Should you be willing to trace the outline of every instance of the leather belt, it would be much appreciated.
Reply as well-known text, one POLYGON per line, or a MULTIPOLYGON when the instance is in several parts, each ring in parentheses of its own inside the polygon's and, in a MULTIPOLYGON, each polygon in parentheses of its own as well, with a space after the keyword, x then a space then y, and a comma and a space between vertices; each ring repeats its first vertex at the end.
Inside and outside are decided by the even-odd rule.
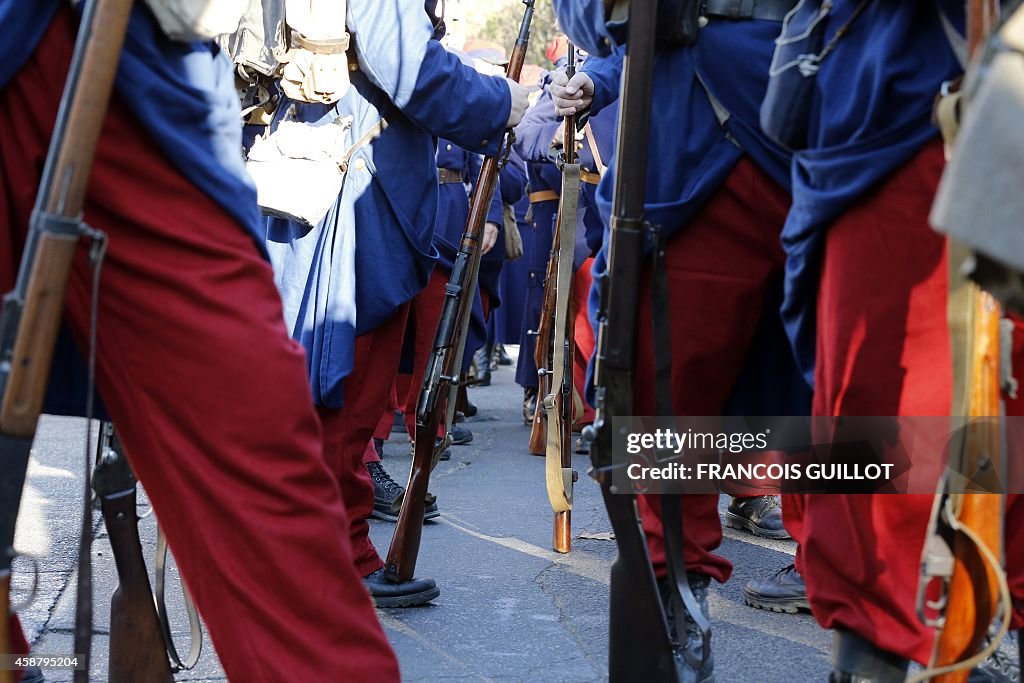
POLYGON ((455 184, 453 183, 463 184, 465 181, 461 172, 456 170, 445 168, 437 168, 438 176, 438 180, 439 184, 455 184))
POLYGON ((796 4, 796 0, 704 0, 701 14, 705 16, 721 17, 735 20, 756 19, 779 22, 791 11, 796 4))
POLYGON ((581 171, 581 178, 582 182, 589 184, 595 185, 599 184, 601 177, 600 173, 589 171, 585 171, 581 171))
POLYGON ((554 190, 548 189, 529 193, 528 197, 531 204, 547 201, 555 201, 559 200, 559 194, 554 190))

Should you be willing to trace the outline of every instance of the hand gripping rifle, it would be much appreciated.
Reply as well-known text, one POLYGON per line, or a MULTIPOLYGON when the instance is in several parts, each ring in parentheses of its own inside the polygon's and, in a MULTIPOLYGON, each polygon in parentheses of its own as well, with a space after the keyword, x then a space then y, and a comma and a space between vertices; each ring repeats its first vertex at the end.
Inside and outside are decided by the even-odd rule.
MULTIPOLYGON (((413 463, 403 502, 385 564, 385 577, 394 582, 403 582, 413 578, 421 539, 426 494, 430 475, 442 452, 451 442, 450 432, 459 380, 459 376, 481 257, 480 242, 488 209, 496 187, 499 170, 511 148, 513 133, 507 130, 497 155, 485 157, 471 198, 469 215, 448 283, 429 362, 422 381, 417 407, 413 463), (446 433, 440 443, 434 442, 443 417, 446 433)), ((523 0, 525 9, 519 32, 506 72, 508 78, 518 81, 525 60, 535 0, 523 0)))
MULTIPOLYGON (((677 657, 688 657, 685 611, 689 613, 702 635, 703 657, 709 656, 710 630, 688 584, 683 557, 682 519, 679 496, 662 496, 661 505, 668 565, 668 613, 654 573, 634 494, 617 488, 613 483, 614 462, 612 454, 613 418, 632 416, 634 404, 638 294, 648 235, 653 235, 654 299, 667 297, 663 265, 664 252, 659 233, 644 222, 643 214, 658 6, 658 0, 631 0, 627 47, 622 78, 614 195, 611 220, 607 272, 598 278, 600 295, 595 382, 595 421, 583 433, 591 444, 592 476, 599 482, 619 550, 610 572, 609 681, 616 683, 640 680, 662 683, 678 683, 682 678, 677 657)), ((656 345, 659 413, 672 413, 669 380, 672 359, 667 347, 667 302, 654 302, 652 313, 656 345)), ((696 670, 703 664, 702 660, 688 662, 696 670)))
MULTIPOLYGON (((580 188, 580 166, 577 162, 575 150, 576 115, 565 116, 560 203, 556 223, 556 233, 548 268, 551 277, 546 281, 545 303, 553 299, 553 315, 542 314, 542 339, 546 345, 538 348, 544 360, 550 361, 549 365, 538 365, 540 377, 545 380, 549 375, 548 391, 543 397, 546 428, 545 444, 547 493, 554 512, 553 547, 556 552, 568 553, 571 542, 571 514, 575 473, 572 468, 572 455, 574 323, 572 314, 573 260, 576 239, 577 213, 580 188)), ((567 74, 570 78, 575 74, 575 47, 569 43, 567 74)), ((539 409, 533 425, 536 432, 541 422, 539 409)))
MULTIPOLYGON (((132 4, 131 0, 87 0, 36 200, 15 288, 4 297, 0 323, 0 466, 0 603, 8 609, 15 522, 24 484, 29 455, 43 401, 62 314, 68 278, 80 235, 101 236, 82 224, 81 216, 88 177, 112 88, 132 4)), ((88 678, 89 640, 91 635, 90 574, 90 551, 84 542, 79 554, 79 607, 76 611, 75 650, 84 657, 84 670, 75 671, 75 682, 88 678)), ((6 614, 0 620, 0 652, 11 652, 6 614)), ((92 532, 88 504, 83 525, 83 536, 92 532)), ((0 670, 0 683, 12 683, 13 672, 0 670)), ((87 494, 89 482, 83 483, 87 494)))
MULTIPOLYGON (((954 364, 964 381, 958 382, 953 414, 966 416, 969 423, 956 430, 950 446, 950 470, 970 479, 955 488, 948 470, 936 495, 922 559, 917 605, 922 622, 937 629, 930 666, 911 680, 966 683, 972 669, 996 650, 1008 630, 1011 613, 1010 593, 1002 563, 1005 503, 1000 480, 1004 481, 1005 435, 1001 422, 1004 363, 1012 342, 1002 325, 999 303, 988 293, 966 280, 953 265, 960 261, 951 254, 950 319, 955 360, 954 364), (1001 609, 1002 619, 995 636, 985 645, 989 627, 1001 609), (938 583, 939 596, 929 595, 929 588, 938 583)), ((967 0, 968 53, 973 55, 995 26, 1000 6, 992 0, 967 0)), ((952 252, 963 250, 954 244, 952 252)))

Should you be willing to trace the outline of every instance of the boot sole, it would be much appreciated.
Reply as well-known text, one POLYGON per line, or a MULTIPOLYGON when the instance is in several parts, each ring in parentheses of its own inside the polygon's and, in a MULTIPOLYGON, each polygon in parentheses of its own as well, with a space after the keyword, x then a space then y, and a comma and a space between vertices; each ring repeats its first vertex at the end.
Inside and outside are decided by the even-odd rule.
POLYGON ((805 598, 801 599, 787 598, 767 598, 754 596, 744 589, 743 594, 744 603, 749 606, 758 609, 780 613, 795 614, 801 611, 810 611, 809 603, 805 598))
POLYGON ((788 540, 792 538, 785 529, 777 530, 769 530, 758 526, 751 521, 738 515, 727 511, 725 521, 728 528, 740 530, 745 530, 756 536, 776 540, 788 540))
MULTIPOLYGON (((396 523, 398 519, 398 515, 394 515, 387 513, 374 510, 370 516, 372 518, 387 522, 396 523)), ((439 510, 435 510, 430 512, 426 512, 423 519, 426 521, 434 519, 440 516, 439 510)))
POLYGON ((421 592, 403 596, 383 597, 379 598, 373 597, 375 607, 380 608, 403 608, 420 606, 428 603, 438 597, 441 593, 440 588, 435 586, 434 588, 421 592))

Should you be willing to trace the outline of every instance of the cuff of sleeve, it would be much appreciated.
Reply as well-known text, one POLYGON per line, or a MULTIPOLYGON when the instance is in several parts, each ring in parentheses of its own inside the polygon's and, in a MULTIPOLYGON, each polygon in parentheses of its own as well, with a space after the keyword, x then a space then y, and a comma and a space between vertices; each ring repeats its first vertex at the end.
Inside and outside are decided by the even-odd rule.
POLYGON ((477 120, 478 124, 474 131, 474 136, 478 143, 479 147, 478 151, 485 156, 493 156, 498 153, 505 130, 505 125, 508 121, 511 110, 511 95, 503 77, 494 77, 502 83, 502 104, 491 112, 481 112, 477 120))

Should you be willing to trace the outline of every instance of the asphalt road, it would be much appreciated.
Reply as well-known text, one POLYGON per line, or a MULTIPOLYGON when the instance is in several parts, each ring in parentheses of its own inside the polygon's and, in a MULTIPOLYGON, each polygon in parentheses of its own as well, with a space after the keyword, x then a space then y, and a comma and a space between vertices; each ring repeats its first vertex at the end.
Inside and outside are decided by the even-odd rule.
MULTIPOLYGON (((470 390, 481 412, 467 423, 476 435, 471 445, 453 447, 453 459, 440 464, 430 483, 443 515, 425 528, 418 572, 436 579, 443 593, 430 607, 377 612, 399 657, 405 681, 526 681, 565 682, 604 681, 607 662, 608 571, 616 549, 597 486, 586 475, 587 459, 579 456, 575 466, 581 473, 573 514, 573 550, 566 556, 550 551, 551 515, 545 492, 543 460, 526 453, 528 431, 520 419, 520 391, 509 368, 499 370, 491 387, 470 390)), ((39 557, 39 584, 36 598, 21 614, 37 653, 71 653, 76 555, 85 421, 65 418, 44 418, 34 450, 17 536, 18 550, 39 557)), ((748 578, 773 572, 791 561, 793 543, 759 540, 746 533, 728 530, 720 552, 736 565, 732 580, 712 588, 713 649, 719 680, 775 682, 824 681, 828 675, 830 638, 808 615, 781 615, 752 609, 742 604, 741 589, 748 578)), ((108 600, 117 580, 105 534, 98 529, 94 552, 96 605, 93 680, 106 680, 108 600)), ((396 433, 385 446, 385 466, 402 480, 411 461, 405 435, 396 433)), ((225 677, 208 642, 197 668, 176 676, 180 681, 218 681, 225 677)), ((170 604, 180 650, 187 647, 187 627, 179 599, 170 604)), ((380 550, 385 553, 394 525, 373 521, 370 534, 380 550)), ((155 526, 152 516, 140 524, 147 554, 155 548, 155 526)), ((31 574, 22 560, 15 582, 18 594, 28 593, 31 574)), ((50 671, 49 681, 69 681, 70 672, 50 671)))

